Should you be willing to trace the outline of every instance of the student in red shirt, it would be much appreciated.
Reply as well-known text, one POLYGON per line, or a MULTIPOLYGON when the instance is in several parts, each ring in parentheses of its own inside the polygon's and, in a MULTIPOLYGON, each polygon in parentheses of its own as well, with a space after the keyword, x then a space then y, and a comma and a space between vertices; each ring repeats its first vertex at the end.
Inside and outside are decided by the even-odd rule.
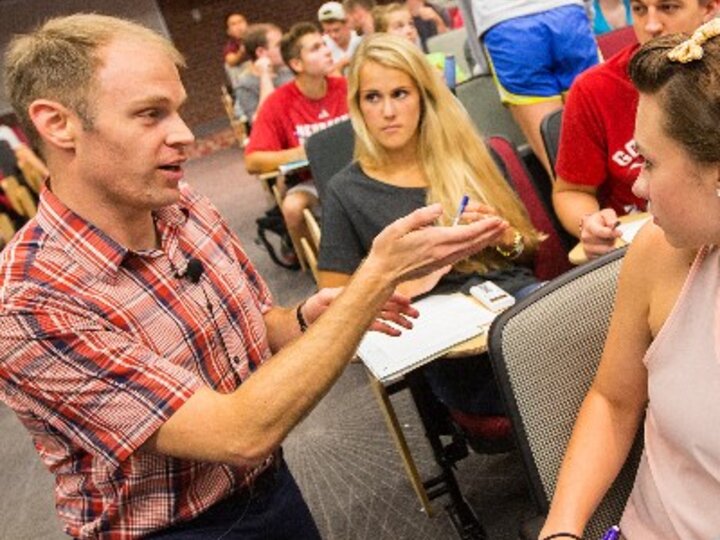
MULTIPOLYGON (((283 59, 295 74, 295 80, 278 88, 264 101, 257 114, 248 146, 245 150, 245 163, 249 173, 260 173, 277 170, 280 165, 294 161, 306 159, 304 143, 311 135, 347 118, 347 84, 344 78, 328 76, 333 68, 332 55, 317 27, 311 23, 297 23, 282 37, 281 48, 283 59)), ((282 212, 290 234, 299 246, 299 239, 307 234, 302 211, 318 204, 318 192, 310 177, 306 176, 302 182, 288 189, 282 204, 282 212)))
MULTIPOLYGON (((639 45, 630 45, 605 62, 588 70, 577 78, 571 88, 564 108, 560 144, 556 167, 556 178, 553 188, 553 206, 565 229, 580 239, 588 258, 593 258, 611 250, 620 232, 613 227, 618 217, 637 209, 645 210, 645 201, 632 194, 631 189, 642 163, 635 146, 633 134, 638 95, 627 74, 627 68, 639 45)), ((655 37, 680 32, 691 32, 716 15, 718 0, 634 0, 632 4, 634 29, 639 42, 644 43, 655 37)))

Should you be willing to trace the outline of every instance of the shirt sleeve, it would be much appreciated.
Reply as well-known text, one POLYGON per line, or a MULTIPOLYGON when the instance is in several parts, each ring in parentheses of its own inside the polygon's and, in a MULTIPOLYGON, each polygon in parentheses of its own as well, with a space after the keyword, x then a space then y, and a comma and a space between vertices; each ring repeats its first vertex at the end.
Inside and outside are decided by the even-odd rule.
POLYGON ((98 314, 59 294, 51 295, 34 287, 5 302, 0 318, 0 398, 19 413, 31 414, 45 422, 69 441, 114 467, 128 458, 192 396, 203 383, 194 374, 160 356, 129 333, 119 330, 98 314))
POLYGON ((608 156, 607 143, 603 126, 590 95, 585 89, 582 78, 570 90, 563 112, 561 134, 556 169, 558 176, 569 183, 590 186, 599 186, 605 182, 609 174, 607 163, 608 156))
POLYGON ((323 270, 351 274, 355 271, 367 254, 354 227, 349 211, 345 207, 334 181, 331 181, 328 185, 326 198, 323 202, 322 230, 318 262, 318 269, 323 270))

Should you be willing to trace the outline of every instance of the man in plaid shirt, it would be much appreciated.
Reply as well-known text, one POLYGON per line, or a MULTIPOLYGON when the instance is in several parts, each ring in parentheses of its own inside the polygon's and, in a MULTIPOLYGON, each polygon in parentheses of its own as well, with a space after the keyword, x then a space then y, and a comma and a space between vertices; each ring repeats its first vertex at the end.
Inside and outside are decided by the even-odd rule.
POLYGON ((76 15, 52 20, 30 34, 16 38, 7 50, 5 78, 17 115, 46 160, 51 174, 41 195, 38 213, 0 254, 0 399, 12 407, 30 432, 43 461, 56 477, 56 504, 67 533, 76 538, 318 538, 317 528, 278 450, 284 437, 317 403, 342 372, 368 327, 394 334, 377 316, 405 324, 416 312, 392 291, 399 282, 429 273, 479 250, 500 235, 508 224, 496 218, 452 228, 432 227, 440 212, 439 206, 422 209, 392 224, 379 235, 367 259, 345 291, 322 290, 294 308, 274 307, 267 287, 248 260, 235 235, 213 207, 182 183, 185 149, 194 139, 178 112, 186 97, 178 72, 182 57, 167 40, 134 23, 100 15, 76 15))

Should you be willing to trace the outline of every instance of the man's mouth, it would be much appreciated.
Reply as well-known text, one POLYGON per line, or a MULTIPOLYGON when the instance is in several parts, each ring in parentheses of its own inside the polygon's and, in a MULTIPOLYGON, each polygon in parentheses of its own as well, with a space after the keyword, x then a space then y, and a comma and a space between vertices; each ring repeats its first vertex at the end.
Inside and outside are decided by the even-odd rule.
POLYGON ((165 170, 173 172, 178 172, 182 170, 182 168, 180 164, 168 164, 166 165, 162 165, 157 168, 159 168, 163 170, 165 170))

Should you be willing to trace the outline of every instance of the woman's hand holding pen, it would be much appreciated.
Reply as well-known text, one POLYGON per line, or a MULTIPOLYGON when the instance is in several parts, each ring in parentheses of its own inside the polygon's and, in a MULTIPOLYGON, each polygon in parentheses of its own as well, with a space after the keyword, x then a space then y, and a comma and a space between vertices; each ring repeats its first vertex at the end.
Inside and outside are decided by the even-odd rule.
MULTIPOLYGON (((459 223, 470 223, 493 217, 498 217, 502 218, 494 207, 475 201, 470 201, 467 205, 459 223)), ((508 246, 512 246, 516 230, 512 226, 508 226, 500 237, 498 237, 493 241, 488 244, 493 247, 499 246, 503 247, 508 246)))
POLYGON ((492 207, 488 205, 475 201, 469 201, 466 206, 461 216, 461 222, 466 224, 475 222, 490 217, 497 217, 498 215, 497 211, 492 207))
POLYGON ((617 238, 621 237, 622 233, 616 228, 619 223, 616 212, 610 208, 606 208, 594 213, 584 216, 580 223, 580 232, 579 237, 588 259, 593 259, 610 251, 614 248, 617 238))

